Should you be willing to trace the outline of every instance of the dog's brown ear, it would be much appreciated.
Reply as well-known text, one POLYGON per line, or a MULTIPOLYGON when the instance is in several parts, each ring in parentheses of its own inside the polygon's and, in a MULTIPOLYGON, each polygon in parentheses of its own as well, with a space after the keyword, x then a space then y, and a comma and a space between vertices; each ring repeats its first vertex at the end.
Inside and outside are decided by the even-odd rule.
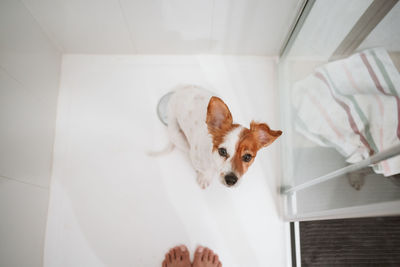
POLYGON ((258 149, 269 145, 275 141, 282 133, 283 132, 279 130, 277 131, 271 130, 267 124, 263 123, 257 123, 253 121, 252 120, 250 127, 250 131, 253 133, 258 144, 258 149))
POLYGON ((232 121, 232 116, 227 106, 220 98, 213 96, 210 100, 208 105, 206 122, 208 126, 209 130, 224 130, 228 128, 232 125, 233 119, 232 121))

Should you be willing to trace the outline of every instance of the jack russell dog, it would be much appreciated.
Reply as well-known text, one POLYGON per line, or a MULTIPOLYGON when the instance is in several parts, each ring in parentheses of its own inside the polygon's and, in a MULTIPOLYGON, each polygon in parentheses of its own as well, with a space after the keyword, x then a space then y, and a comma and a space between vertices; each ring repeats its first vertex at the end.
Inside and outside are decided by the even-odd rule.
POLYGON ((225 185, 229 187, 234 186, 240 179, 254 161, 258 150, 271 144, 282 134, 282 131, 277 131, 271 130, 267 124, 252 121, 249 129, 238 124, 233 123, 232 116, 226 104, 218 97, 211 92, 200 87, 194 86, 183 86, 176 88, 169 100, 167 109, 168 125, 168 133, 171 143, 168 150, 172 150, 175 147, 188 153, 194 168, 197 173, 197 181, 201 188, 205 189, 210 184, 213 179, 218 178, 225 185))

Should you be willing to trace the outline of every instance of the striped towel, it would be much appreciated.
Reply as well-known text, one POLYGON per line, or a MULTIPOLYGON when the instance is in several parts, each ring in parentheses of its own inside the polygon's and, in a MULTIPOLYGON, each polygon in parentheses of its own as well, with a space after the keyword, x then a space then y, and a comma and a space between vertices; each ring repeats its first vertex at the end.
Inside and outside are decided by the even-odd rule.
MULTIPOLYGON (((353 55, 348 58, 330 63, 316 69, 314 73, 302 80, 295 83, 293 90, 293 103, 296 115, 295 122, 295 129, 314 142, 322 146, 334 147, 345 157, 347 162, 354 163, 362 160, 370 156, 400 143, 400 126, 399 122, 400 108, 400 76, 386 51, 380 48, 363 51, 353 55)), ((400 173, 400 155, 372 166, 375 172, 388 176, 400 173)))

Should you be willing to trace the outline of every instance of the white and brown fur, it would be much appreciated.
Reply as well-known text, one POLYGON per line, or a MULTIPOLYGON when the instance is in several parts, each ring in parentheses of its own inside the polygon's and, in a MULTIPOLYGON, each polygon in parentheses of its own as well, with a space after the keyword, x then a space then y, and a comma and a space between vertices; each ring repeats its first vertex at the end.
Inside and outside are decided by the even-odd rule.
POLYGON ((226 104, 212 93, 200 87, 194 86, 181 86, 175 90, 168 104, 168 132, 170 140, 175 146, 189 154, 192 163, 197 173, 197 181, 203 189, 207 187, 213 179, 219 178, 222 183, 227 186, 232 186, 237 183, 253 162, 258 150, 269 145, 273 142, 281 135, 282 131, 273 131, 264 123, 251 122, 250 129, 244 127, 238 124, 233 123, 232 116, 226 104), (224 148, 227 153, 222 153, 224 148))

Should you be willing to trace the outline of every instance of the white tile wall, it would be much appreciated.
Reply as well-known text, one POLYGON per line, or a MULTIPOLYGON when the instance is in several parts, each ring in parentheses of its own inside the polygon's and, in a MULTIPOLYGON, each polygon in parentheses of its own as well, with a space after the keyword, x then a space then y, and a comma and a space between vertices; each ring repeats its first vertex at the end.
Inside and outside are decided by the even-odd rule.
POLYGON ((0 266, 9 267, 20 267, 18 266, 37 267, 42 266, 45 228, 47 216, 48 190, 38 187, 6 179, 0 177, 0 266))
POLYGON ((277 56, 297 12, 298 6, 302 1, 292 0, 279 1, 269 0, 214 0, 213 23, 210 50, 211 53, 250 55, 258 55, 277 56))
MULTIPOLYGON (((52 40, 61 46, 65 53, 89 53, 93 54, 104 53, 135 53, 135 48, 122 14, 118 0, 42 0, 22 0, 22 1, 48 33, 52 40)), ((145 3, 148 1, 140 1, 139 2, 145 3)))
POLYGON ((149 0, 143 1, 133 0, 22 0, 49 35, 67 53, 89 53, 124 54, 128 53, 151 54, 196 54, 201 53, 224 54, 259 55, 276 56, 296 14, 301 0, 201 0, 149 0))
POLYGON ((57 91, 53 89, 58 86, 61 56, 59 51, 55 48, 27 9, 22 5, 20 1, 6 0, 0 2, 0 67, 10 75, 24 85, 24 89, 33 97, 47 103, 54 109, 57 97, 57 91))
POLYGON ((0 125, 1 129, 0 134, 0 176, 11 178, 28 183, 38 185, 45 188, 49 187, 51 168, 55 121, 55 110, 51 110, 49 105, 44 104, 34 98, 17 82, 0 70, 0 125))
POLYGON ((186 54, 196 52, 204 52, 209 49, 213 7, 213 0, 196 1, 192 0, 187 1, 183 0, 161 1, 157 0, 141 1, 137 1, 121 0, 121 5, 126 16, 128 26, 132 31, 137 49, 138 53, 153 54, 167 54, 171 53, 186 54))
POLYGON ((5 0, 0 2, 0 219, 0 266, 42 266, 43 260, 44 237, 47 215, 48 199, 52 160, 52 154, 55 130, 55 123, 61 58, 61 54, 54 46, 29 12, 20 1, 5 0))

